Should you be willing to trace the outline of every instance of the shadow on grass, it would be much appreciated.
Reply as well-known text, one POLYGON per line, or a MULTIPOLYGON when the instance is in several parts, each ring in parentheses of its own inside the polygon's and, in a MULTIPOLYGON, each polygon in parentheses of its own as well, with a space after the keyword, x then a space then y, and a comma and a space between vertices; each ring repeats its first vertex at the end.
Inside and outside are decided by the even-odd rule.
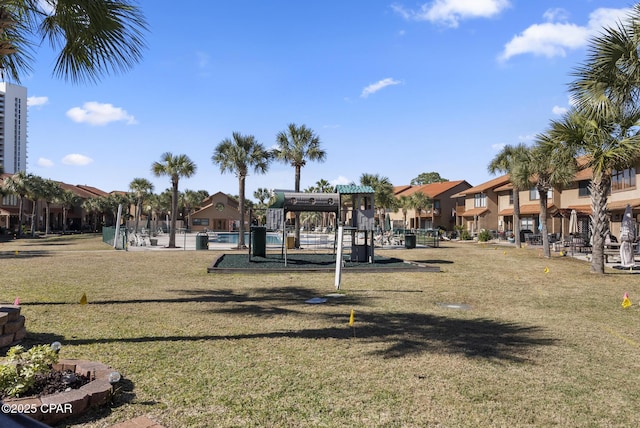
MULTIPOLYGON (((235 303, 258 302, 264 304, 271 304, 275 303, 286 304, 298 303, 305 306, 304 301, 318 296, 318 293, 311 289, 302 287, 286 287, 281 289, 262 288, 252 289, 246 292, 241 292, 231 289, 167 290, 187 296, 171 298, 132 299, 124 300, 91 300, 89 295, 88 305, 108 305, 131 304, 162 303, 235 303)), ((49 306, 66 305, 75 306, 79 303, 66 301, 38 302, 21 301, 21 306, 49 306)), ((345 295, 339 302, 352 303, 356 302, 355 297, 345 295)))
MULTIPOLYGON (((457 355, 496 361, 525 362, 534 363, 531 353, 537 348, 556 344, 557 340, 547 336, 542 328, 515 323, 501 322, 489 319, 462 319, 418 313, 369 314, 361 312, 356 315, 355 330, 347 325, 348 316, 346 311, 313 315, 320 317, 322 323, 331 322, 333 327, 240 334, 220 334, 185 336, 183 335, 98 338, 73 338, 69 339, 56 337, 64 345, 77 345, 123 343, 187 342, 204 341, 220 341, 258 339, 340 339, 353 341, 354 345, 360 342, 370 345, 377 345, 380 349, 376 351, 371 351, 371 355, 386 358, 396 358, 427 353, 457 355)), ((261 314, 279 315, 278 310, 274 309, 267 311, 262 307, 250 306, 240 309, 234 313, 241 321, 243 316, 261 314)))
POLYGON ((53 254, 49 251, 41 250, 21 250, 17 251, 0 251, 0 259, 16 259, 21 258, 25 259, 43 257, 47 257, 53 254))

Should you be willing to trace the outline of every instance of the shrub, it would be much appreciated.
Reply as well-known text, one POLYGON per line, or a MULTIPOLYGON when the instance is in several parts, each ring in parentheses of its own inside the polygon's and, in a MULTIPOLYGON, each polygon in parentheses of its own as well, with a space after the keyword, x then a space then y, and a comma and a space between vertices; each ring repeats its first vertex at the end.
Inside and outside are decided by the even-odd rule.
POLYGON ((481 242, 485 242, 489 241, 493 239, 491 232, 485 229, 483 229, 479 232, 478 237, 478 241, 481 242))
POLYGON ((9 396, 16 397, 28 390, 32 387, 36 379, 36 375, 46 373, 52 369, 52 365, 58 362, 58 354, 50 345, 38 345, 33 347, 26 352, 23 346, 18 345, 9 349, 7 353, 7 359, 0 366, 0 396, 9 396))
POLYGON ((460 239, 463 240, 471 240, 472 238, 468 230, 464 229, 460 232, 460 239))

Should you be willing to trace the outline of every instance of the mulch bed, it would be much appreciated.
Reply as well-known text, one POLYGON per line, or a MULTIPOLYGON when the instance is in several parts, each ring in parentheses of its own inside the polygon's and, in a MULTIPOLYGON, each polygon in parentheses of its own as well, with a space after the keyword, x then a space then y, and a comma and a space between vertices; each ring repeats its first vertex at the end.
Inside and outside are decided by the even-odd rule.
MULTIPOLYGON (((224 254, 217 258, 207 270, 211 273, 271 273, 301 271, 315 271, 324 272, 335 271, 335 255, 331 254, 298 253, 288 254, 286 267, 284 257, 278 252, 277 254, 268 254, 264 257, 251 256, 251 261, 248 254, 224 254)), ((440 267, 412 262, 407 262, 401 259, 375 256, 374 263, 356 262, 345 259, 343 269, 351 272, 358 271, 371 273, 375 272, 412 271, 440 272, 440 267)))
MULTIPOLYGON (((39 397, 58 393, 71 389, 77 389, 90 382, 90 379, 86 376, 74 373, 75 372, 68 370, 60 371, 53 370, 47 373, 36 375, 36 379, 34 385, 21 396, 26 397, 30 397, 35 396, 39 397)), ((0 397, 0 398, 4 399, 8 397, 0 397)))

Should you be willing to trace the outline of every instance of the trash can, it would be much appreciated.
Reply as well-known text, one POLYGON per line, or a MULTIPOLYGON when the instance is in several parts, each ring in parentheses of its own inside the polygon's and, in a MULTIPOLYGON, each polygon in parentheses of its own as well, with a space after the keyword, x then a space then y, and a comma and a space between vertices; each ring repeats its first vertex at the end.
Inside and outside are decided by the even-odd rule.
POLYGON ((404 236, 405 244, 405 248, 407 249, 411 249, 416 248, 416 235, 414 234, 405 234, 404 236))
POLYGON ((266 257, 266 227, 253 226, 251 227, 252 237, 252 256, 266 257))
POLYGON ((287 236, 286 239, 286 247, 287 249, 291 249, 295 248, 295 237, 293 236, 287 236))
POLYGON ((207 233, 197 233, 196 236, 196 250, 208 250, 209 246, 209 238, 207 233))

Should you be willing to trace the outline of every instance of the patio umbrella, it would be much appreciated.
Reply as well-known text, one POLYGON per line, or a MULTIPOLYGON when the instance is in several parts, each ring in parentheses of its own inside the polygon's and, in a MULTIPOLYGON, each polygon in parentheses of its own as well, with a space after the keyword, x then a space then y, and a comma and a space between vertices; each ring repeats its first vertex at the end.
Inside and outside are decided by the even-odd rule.
POLYGON ((569 234, 571 235, 576 234, 578 233, 578 229, 577 214, 576 209, 572 210, 570 214, 569 227, 569 234))
POLYGON ((632 267, 635 265, 633 249, 633 243, 635 240, 635 223, 633 219, 631 206, 628 203, 621 223, 620 242, 621 240, 620 251, 621 267, 632 267))

